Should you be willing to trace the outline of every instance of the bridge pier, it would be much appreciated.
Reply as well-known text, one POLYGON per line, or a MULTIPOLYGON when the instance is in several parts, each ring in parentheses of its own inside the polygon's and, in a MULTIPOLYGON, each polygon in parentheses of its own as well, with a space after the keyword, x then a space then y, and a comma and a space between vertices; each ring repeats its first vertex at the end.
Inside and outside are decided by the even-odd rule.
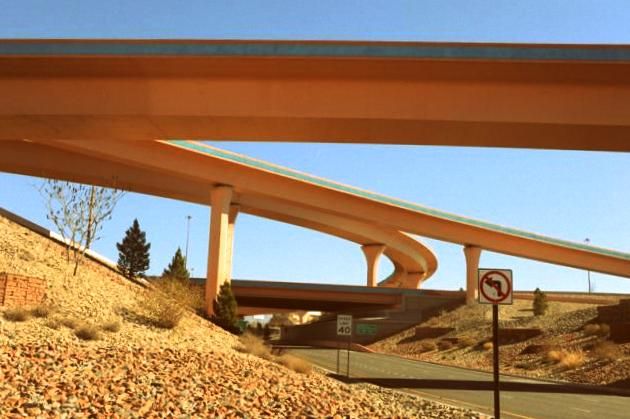
POLYGON ((477 279, 480 255, 481 255, 481 247, 470 245, 464 245, 464 251, 466 262, 466 304, 473 304, 477 298, 477 279))
MULTIPOLYGON (((231 262, 231 255, 233 231, 230 234, 230 223, 231 201, 233 194, 233 187, 222 185, 212 189, 211 194, 211 213, 209 237, 208 262, 205 293, 206 311, 209 316, 213 315, 213 304, 218 294, 220 286, 229 278, 231 268, 228 262, 231 262)), ((236 214, 232 219, 236 220, 236 214)))
POLYGON ((408 288, 415 289, 419 288, 422 283, 426 278, 427 275, 426 272, 409 272, 408 271, 406 280, 404 284, 403 284, 405 288, 408 288))
POLYGON ((361 248, 365 256, 367 264, 367 287, 377 287, 378 272, 378 268, 380 257, 383 253, 385 249, 385 245, 379 244, 370 244, 366 245, 362 245, 361 248))
POLYGON ((225 279, 231 282, 232 276, 233 261, 234 241, 234 233, 236 220, 240 210, 240 206, 235 204, 231 204, 230 207, 228 217, 228 241, 226 262, 227 266, 227 271, 225 279))

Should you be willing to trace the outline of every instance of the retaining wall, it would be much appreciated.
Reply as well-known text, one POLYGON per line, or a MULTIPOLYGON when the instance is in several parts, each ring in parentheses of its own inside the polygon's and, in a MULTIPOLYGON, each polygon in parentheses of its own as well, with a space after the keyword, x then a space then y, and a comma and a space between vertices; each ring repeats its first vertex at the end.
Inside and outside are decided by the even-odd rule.
POLYGON ((46 290, 46 283, 43 279, 18 275, 7 273, 0 273, 0 306, 12 307, 31 306, 35 306, 44 301, 46 290))

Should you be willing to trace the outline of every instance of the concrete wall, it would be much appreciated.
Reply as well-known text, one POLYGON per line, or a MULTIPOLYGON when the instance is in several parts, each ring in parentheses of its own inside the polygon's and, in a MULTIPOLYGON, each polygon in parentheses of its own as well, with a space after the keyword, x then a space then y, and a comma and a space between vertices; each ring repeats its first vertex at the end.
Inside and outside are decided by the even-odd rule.
POLYGON ((8 307, 35 306, 41 303, 45 299, 46 285, 45 280, 37 278, 17 275, 6 273, 0 273, 0 305, 8 307))

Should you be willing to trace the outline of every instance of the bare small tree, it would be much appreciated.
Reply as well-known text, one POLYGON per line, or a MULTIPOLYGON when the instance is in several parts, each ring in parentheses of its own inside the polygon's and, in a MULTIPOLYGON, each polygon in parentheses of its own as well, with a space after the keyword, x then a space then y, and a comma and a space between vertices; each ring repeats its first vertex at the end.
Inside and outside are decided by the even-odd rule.
POLYGON ((40 191, 46 202, 47 210, 47 218, 56 226, 66 245, 67 263, 74 262, 73 276, 77 273, 78 267, 86 252, 95 241, 99 239, 98 233, 102 228, 104 221, 111 219, 114 208, 124 192, 119 190, 49 179, 42 184, 40 191))

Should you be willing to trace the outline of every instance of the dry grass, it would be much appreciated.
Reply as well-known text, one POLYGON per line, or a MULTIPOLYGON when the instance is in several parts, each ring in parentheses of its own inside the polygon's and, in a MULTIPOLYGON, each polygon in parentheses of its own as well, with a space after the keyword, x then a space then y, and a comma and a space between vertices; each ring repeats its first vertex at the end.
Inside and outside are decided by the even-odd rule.
POLYGON ((174 279, 162 279, 153 283, 156 288, 172 298, 180 304, 195 311, 203 310, 205 307, 203 289, 202 287, 194 285, 189 282, 186 282, 174 279))
POLYGON ((75 334, 79 339, 91 341, 100 339, 100 332, 98 327, 89 324, 85 324, 80 326, 75 330, 75 334))
POLYGON ((27 310, 23 308, 11 308, 6 310, 3 314, 3 316, 6 320, 14 322, 22 322, 26 321, 31 317, 31 313, 27 310))
POLYGON ((450 341, 446 340, 442 340, 438 342, 437 346, 441 351, 446 350, 453 348, 454 344, 450 341))
POLYGON ((64 317, 60 319, 59 318, 59 323, 64 326, 71 329, 75 329, 80 326, 80 321, 73 317, 64 317))
POLYGON ((49 305, 45 304, 41 304, 33 308, 30 312, 33 317, 40 318, 48 318, 53 311, 53 308, 49 305))
POLYGON ((432 351, 437 349, 437 345, 432 341, 422 341, 420 345, 420 352, 427 352, 432 351))
POLYGON ((562 350, 549 350, 545 355, 545 357, 547 361, 556 363, 560 361, 562 358, 562 350))
POLYGON ((610 334, 610 325, 603 323, 601 324, 588 324, 583 327, 583 332, 585 336, 597 336, 604 337, 610 334))
POLYGON ((598 359, 603 360, 613 361, 617 360, 622 356, 622 352, 618 345, 608 341, 604 341, 598 343, 592 350, 593 355, 598 359))
POLYGON ((578 349, 579 350, 567 351, 562 351, 563 356, 562 356, 559 364, 568 369, 574 369, 579 367, 584 364, 586 358, 584 352, 578 349))
POLYGON ((492 350, 494 345, 493 346, 493 342, 487 341, 488 342, 484 342, 482 345, 483 350, 488 351, 492 350))
POLYGON ((583 365, 586 359, 586 357, 583 351, 579 349, 574 350, 552 350, 546 353, 546 359, 549 361, 560 365, 566 369, 574 369, 579 367, 583 365))
POLYGON ((176 327, 184 316, 187 305, 187 299, 185 289, 189 288, 179 284, 179 281, 171 280, 160 280, 153 284, 154 286, 146 291, 139 306, 149 319, 151 323, 160 328, 168 329, 172 329, 176 327))
POLYGON ((306 361, 292 355, 286 354, 275 356, 271 353, 270 347, 264 344, 263 340, 259 337, 249 332, 246 332, 238 338, 241 345, 238 349, 242 352, 251 354, 266 360, 275 362, 299 373, 308 374, 312 371, 312 366, 306 361))
POLYGON ((270 349, 259 337, 247 332, 239 337, 239 342, 241 343, 241 347, 238 349, 243 352, 251 354, 259 357, 264 359, 271 360, 273 357, 271 353, 270 349))
POLYGON ((62 326, 59 320, 57 319, 47 319, 44 324, 44 326, 54 330, 57 330, 62 326))
POLYGON ((477 341, 472 337, 470 336, 464 336, 458 338, 457 346, 460 348, 470 347, 475 345, 477 341))
POLYGON ((121 327, 121 322, 118 320, 112 320, 107 322, 106 322, 101 325, 101 328, 103 331, 112 332, 114 333, 119 331, 121 327))
POLYGON ((312 370, 311 364, 304 360, 300 358, 290 355, 286 354, 276 358, 276 362, 296 372, 304 374, 309 374, 312 370))

